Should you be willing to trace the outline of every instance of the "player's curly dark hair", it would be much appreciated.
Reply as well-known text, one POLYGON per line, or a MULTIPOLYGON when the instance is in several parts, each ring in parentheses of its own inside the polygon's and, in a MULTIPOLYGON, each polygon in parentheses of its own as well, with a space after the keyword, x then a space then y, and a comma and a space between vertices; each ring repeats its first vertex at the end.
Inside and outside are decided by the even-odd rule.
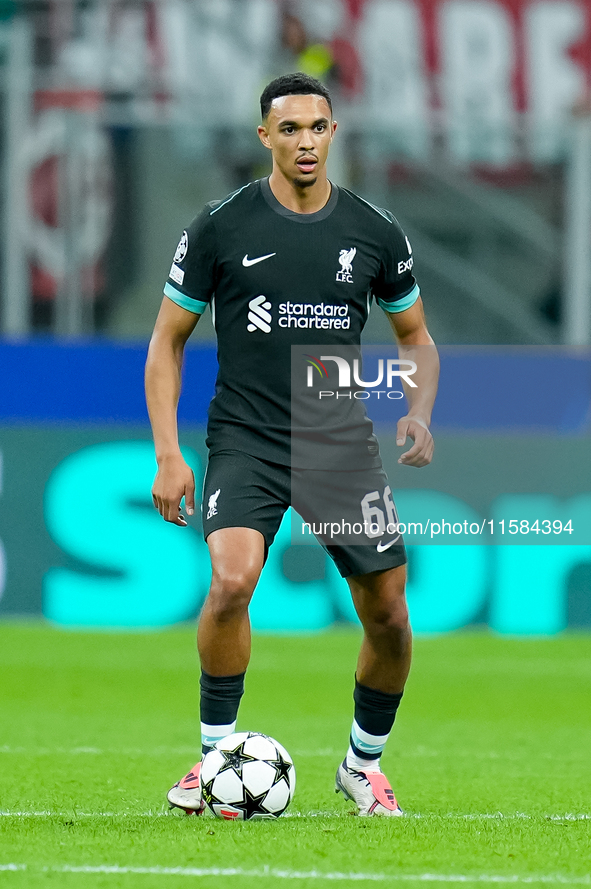
POLYGON ((319 95, 326 99, 332 114, 332 104, 329 91, 320 81, 302 72, 297 72, 277 77, 266 86, 260 98, 261 112, 263 120, 267 117, 274 99, 289 95, 319 95))

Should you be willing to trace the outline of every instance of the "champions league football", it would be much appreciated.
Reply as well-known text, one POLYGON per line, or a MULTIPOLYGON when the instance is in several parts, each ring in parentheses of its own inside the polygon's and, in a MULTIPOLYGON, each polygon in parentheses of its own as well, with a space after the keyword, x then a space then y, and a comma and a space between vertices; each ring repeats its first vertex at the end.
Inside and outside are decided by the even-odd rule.
POLYGON ((217 817, 224 820, 268 820, 278 818, 287 808, 295 792, 296 775, 292 759, 284 747, 277 741, 261 733, 251 732, 236 732, 217 742, 212 750, 203 758, 201 774, 203 798, 211 812, 217 817))

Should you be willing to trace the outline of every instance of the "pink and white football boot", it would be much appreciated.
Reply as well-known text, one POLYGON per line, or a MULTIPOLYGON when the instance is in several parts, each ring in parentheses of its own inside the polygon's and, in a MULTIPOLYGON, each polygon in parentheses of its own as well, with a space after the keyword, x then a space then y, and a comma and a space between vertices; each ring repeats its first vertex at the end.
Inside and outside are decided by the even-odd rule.
POLYGON ((171 808, 180 808, 187 814, 201 815, 206 808, 206 804, 202 797, 200 781, 201 762, 198 762, 185 776, 170 789, 167 795, 167 799, 171 808))
POLYGON ((346 799, 353 801, 358 806, 358 815, 363 816, 400 816, 404 814, 397 801, 386 776, 379 770, 358 770, 348 767, 345 759, 338 769, 336 775, 335 793, 342 792, 346 799))

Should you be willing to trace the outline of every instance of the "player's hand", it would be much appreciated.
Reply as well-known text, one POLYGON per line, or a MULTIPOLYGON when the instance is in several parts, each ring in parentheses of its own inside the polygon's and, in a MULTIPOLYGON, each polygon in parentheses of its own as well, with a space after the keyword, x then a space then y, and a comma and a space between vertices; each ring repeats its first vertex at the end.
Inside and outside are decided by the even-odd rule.
POLYGON ((181 511, 181 501, 184 496, 186 512, 189 516, 194 514, 195 482, 193 473, 180 454, 165 458, 160 463, 152 490, 152 495, 154 506, 166 521, 181 526, 186 526, 187 522, 181 511))
POLYGON ((434 448, 433 438, 425 421, 415 417, 404 416, 398 421, 396 442, 398 446, 404 446, 407 437, 411 438, 414 443, 410 449, 402 454, 397 462, 401 464, 417 467, 427 466, 432 460, 434 448))

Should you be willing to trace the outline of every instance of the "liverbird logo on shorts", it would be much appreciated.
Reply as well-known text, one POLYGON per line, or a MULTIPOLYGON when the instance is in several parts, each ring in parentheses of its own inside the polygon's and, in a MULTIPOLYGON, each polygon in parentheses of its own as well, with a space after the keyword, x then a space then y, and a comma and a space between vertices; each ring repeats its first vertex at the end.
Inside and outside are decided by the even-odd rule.
POLYGON ((217 491, 209 497, 208 504, 208 510, 207 514, 206 519, 210 519, 217 514, 217 499, 220 493, 220 489, 217 489, 217 491))
POLYGON ((352 272, 352 266, 353 260, 356 254, 356 248, 354 248, 340 250, 339 257, 339 262, 342 268, 336 274, 336 278, 337 282, 353 283, 352 272))

